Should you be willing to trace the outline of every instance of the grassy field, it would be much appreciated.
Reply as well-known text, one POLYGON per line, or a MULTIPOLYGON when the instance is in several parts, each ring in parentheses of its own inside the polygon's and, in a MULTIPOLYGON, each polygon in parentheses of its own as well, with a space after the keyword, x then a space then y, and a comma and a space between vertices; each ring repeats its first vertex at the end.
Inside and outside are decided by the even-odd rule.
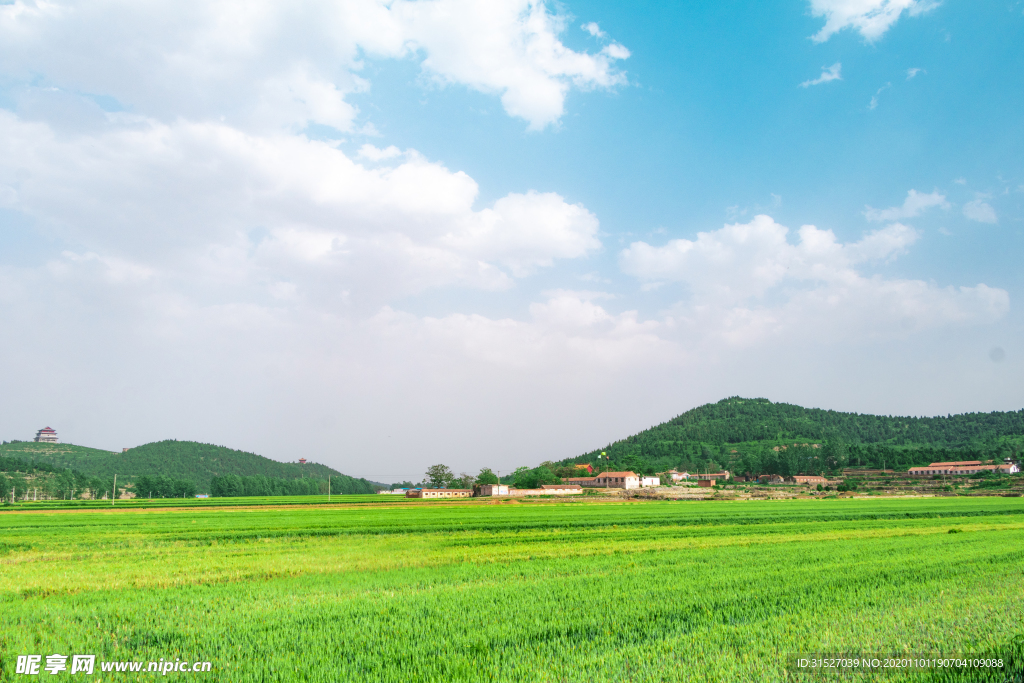
MULTIPOLYGON (((237 499, 234 507, 143 507, 141 503, 60 511, 22 508, 0 512, 0 680, 31 680, 14 673, 18 654, 96 654, 98 660, 209 660, 212 673, 167 675, 234 681, 783 681, 788 652, 1020 654, 1024 607, 1024 502, 1022 498, 810 500, 763 502, 410 502, 358 496, 330 506, 260 505, 237 499)), ((102 673, 91 676, 42 674, 45 679, 124 680, 163 678, 157 674, 102 673)), ((913 675, 905 680, 989 680, 976 675, 958 678, 913 675)))

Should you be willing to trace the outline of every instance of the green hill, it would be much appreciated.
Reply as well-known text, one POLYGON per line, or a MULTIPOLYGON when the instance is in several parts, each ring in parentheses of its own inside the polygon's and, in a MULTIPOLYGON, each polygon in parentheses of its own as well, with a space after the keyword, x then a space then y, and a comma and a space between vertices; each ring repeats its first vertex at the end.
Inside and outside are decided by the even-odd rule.
POLYGON ((212 478, 226 475, 257 476, 280 479, 318 478, 326 480, 328 476, 339 479, 345 489, 352 488, 354 492, 372 492, 375 486, 382 486, 366 480, 349 477, 327 466, 314 463, 283 463, 256 454, 214 445, 188 441, 167 440, 147 444, 130 449, 126 452, 112 452, 68 444, 50 444, 30 442, 16 442, 0 445, 0 456, 16 457, 31 463, 45 463, 52 467, 72 469, 90 476, 111 477, 115 474, 129 481, 144 476, 165 476, 193 481, 200 491, 209 491, 212 478))
POLYGON ((562 461, 563 465, 578 463, 608 463, 604 467, 632 465, 639 469, 662 470, 673 468, 694 470, 717 466, 758 470, 758 459, 805 445, 821 454, 830 443, 829 453, 838 447, 838 463, 851 466, 907 467, 939 460, 1017 458, 1024 449, 1024 411, 972 413, 934 417, 907 417, 861 414, 809 408, 761 399, 733 397, 692 409, 664 423, 585 454, 562 461), (603 451, 608 458, 598 458, 603 451))

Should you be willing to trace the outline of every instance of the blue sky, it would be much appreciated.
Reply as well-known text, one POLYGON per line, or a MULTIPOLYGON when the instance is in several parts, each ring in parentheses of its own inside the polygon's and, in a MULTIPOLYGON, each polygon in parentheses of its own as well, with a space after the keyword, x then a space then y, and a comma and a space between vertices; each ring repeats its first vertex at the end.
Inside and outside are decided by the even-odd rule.
MULTIPOLYGON (((480 202, 492 201, 512 188, 549 187, 595 211, 612 243, 651 237, 687 237, 725 222, 766 210, 787 226, 811 222, 851 239, 871 226, 863 217, 864 208, 901 205, 909 189, 941 192, 961 206, 985 194, 1001 216, 998 228, 968 220, 957 210, 918 218, 928 236, 896 266, 897 271, 954 285, 958 277, 990 279, 997 270, 1003 288, 1020 288, 1023 279, 1014 264, 1020 251, 1022 108, 1022 7, 1011 4, 945 3, 916 17, 904 16, 874 42, 847 28, 820 44, 810 39, 824 24, 802 3, 777 3, 768 11, 761 3, 616 5, 612 3, 578 3, 566 8, 576 19, 565 31, 565 43, 583 51, 602 44, 579 25, 593 19, 612 37, 634 48, 624 65, 630 85, 609 91, 570 93, 564 120, 541 133, 526 130, 521 121, 504 115, 494 98, 458 87, 432 87, 422 81, 417 63, 389 61, 371 63, 373 87, 356 100, 390 144, 413 147, 471 175, 481 184, 480 202), (841 80, 800 88, 835 63, 841 64, 841 80)), ((602 266, 614 270, 615 249, 606 247, 602 266)), ((523 297, 523 287, 509 294, 523 297)))
POLYGON ((955 0, 798 0, 770 3, 645 3, 434 0, 285 3, 114 2, 88 6, 18 0, 0 5, 0 314, 11 331, 0 343, 4 355, 0 439, 25 438, 46 423, 72 442, 116 449, 162 438, 200 439, 291 460, 304 455, 377 480, 415 478, 438 459, 458 469, 501 468, 573 455, 727 395, 740 394, 861 412, 925 414, 1021 408, 1024 181, 1024 2, 967 3, 955 0))

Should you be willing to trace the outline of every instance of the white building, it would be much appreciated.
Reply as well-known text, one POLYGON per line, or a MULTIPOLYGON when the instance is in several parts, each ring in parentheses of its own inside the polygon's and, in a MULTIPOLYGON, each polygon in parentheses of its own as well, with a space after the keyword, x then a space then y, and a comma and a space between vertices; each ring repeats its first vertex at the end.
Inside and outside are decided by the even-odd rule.
POLYGON ((503 496, 510 495, 509 486, 506 484, 485 484, 479 486, 479 496, 503 496))
POLYGON ((653 477, 641 477, 640 484, 641 487, 656 487, 660 486, 660 477, 655 476, 653 477))
POLYGON ((600 487, 613 488, 633 489, 640 487, 640 479, 638 475, 630 471, 624 472, 603 472, 595 477, 595 485, 600 487))
POLYGON ((45 428, 38 430, 36 437, 34 439, 35 442, 52 443, 58 443, 58 438, 55 430, 47 426, 45 428))

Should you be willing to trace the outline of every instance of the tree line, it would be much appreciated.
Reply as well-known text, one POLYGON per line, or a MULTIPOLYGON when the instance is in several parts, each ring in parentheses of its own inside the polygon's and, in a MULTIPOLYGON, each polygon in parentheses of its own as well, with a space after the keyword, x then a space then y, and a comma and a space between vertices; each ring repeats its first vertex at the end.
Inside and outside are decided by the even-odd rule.
POLYGON ((114 484, 112 477, 90 476, 76 470, 54 466, 43 462, 32 462, 9 456, 0 456, 0 500, 10 500, 13 494, 14 500, 23 499, 27 496, 31 498, 79 499, 85 496, 95 498, 112 495, 114 484))
POLYGON ((221 475, 211 478, 210 495, 217 497, 325 495, 329 493, 336 495, 367 494, 375 493, 378 487, 364 479, 359 479, 342 475, 328 479, 313 478, 289 479, 260 475, 244 476, 235 474, 221 475))

